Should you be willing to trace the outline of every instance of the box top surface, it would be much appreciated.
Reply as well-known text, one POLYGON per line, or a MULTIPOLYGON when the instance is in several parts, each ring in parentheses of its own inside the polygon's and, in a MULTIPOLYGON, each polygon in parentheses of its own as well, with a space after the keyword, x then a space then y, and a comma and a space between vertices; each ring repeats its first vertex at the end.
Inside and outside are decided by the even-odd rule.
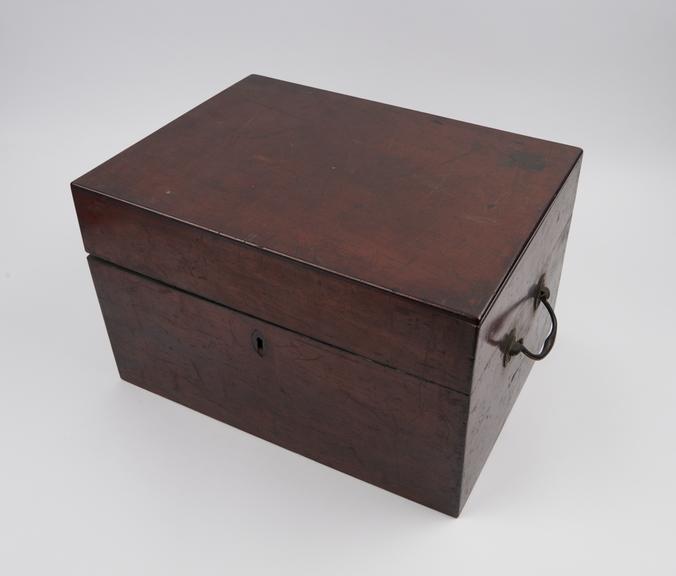
POLYGON ((240 81, 76 180, 73 184, 316 267, 457 313, 473 320, 481 318, 581 154, 581 149, 254 75, 240 81))

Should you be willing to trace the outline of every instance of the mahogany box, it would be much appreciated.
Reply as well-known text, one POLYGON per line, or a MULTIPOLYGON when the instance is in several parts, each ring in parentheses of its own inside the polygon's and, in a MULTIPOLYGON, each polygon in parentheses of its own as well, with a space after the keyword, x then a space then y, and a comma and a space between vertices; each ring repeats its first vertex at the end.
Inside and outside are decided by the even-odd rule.
POLYGON ((252 74, 74 181, 71 187, 91 272, 121 378, 283 447, 444 513, 458 516, 534 362, 550 353, 556 334, 555 302, 583 153, 581 149, 259 76, 252 74))

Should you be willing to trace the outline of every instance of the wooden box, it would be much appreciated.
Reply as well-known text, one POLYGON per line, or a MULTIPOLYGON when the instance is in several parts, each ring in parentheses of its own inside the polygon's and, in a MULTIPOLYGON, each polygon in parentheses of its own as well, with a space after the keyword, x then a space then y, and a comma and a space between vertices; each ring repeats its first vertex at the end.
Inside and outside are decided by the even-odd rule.
POLYGON ((572 147, 254 75, 235 84, 73 182, 72 190, 90 267, 120 375, 128 381, 329 466, 450 515, 458 516, 534 361, 551 350, 556 328, 553 312, 583 151, 572 147))

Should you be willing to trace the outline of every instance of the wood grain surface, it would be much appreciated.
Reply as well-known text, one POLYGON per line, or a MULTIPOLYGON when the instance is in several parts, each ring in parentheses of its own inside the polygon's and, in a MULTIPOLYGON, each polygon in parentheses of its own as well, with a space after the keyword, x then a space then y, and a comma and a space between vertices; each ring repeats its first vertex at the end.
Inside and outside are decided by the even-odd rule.
POLYGON ((75 181, 73 188, 92 190, 316 267, 454 312, 476 322, 481 318, 581 153, 581 149, 254 75, 235 84, 75 181))
POLYGON ((73 182, 71 188, 94 281, 121 378, 310 458, 448 514, 459 515, 533 364, 521 355, 503 365, 504 341, 511 330, 537 351, 549 328, 548 315, 533 306, 535 287, 543 274, 555 302, 580 170, 580 149, 257 76, 249 76, 73 182))
POLYGON ((470 398, 274 326, 91 257, 90 267, 121 378, 341 471, 451 515, 458 515, 464 434, 470 398), (262 338, 263 354, 259 353, 256 338, 262 338))
POLYGON ((76 189, 74 196, 86 250, 108 261, 321 341, 464 393, 469 393, 477 328, 454 314, 321 270, 255 248, 95 193, 76 189))
MULTIPOLYGON (((550 319, 543 306, 534 309, 534 297, 539 279, 543 275, 551 293, 550 302, 555 305, 580 171, 581 162, 578 162, 481 326, 478 339, 472 385, 463 476, 461 507, 465 502, 519 394, 534 363, 522 355, 513 357, 507 365, 503 365, 503 344, 506 336, 513 328, 532 350, 539 350, 551 327, 550 319)), ((552 354, 560 353, 555 345, 552 354)))

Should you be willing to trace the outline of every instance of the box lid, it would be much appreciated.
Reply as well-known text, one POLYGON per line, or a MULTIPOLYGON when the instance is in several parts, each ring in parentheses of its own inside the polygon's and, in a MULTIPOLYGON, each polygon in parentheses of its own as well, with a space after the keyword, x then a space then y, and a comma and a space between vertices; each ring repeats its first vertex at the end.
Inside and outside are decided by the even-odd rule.
POLYGON ((90 190, 285 257, 449 311, 473 321, 481 319, 582 152, 577 148, 255 75, 228 88, 75 181, 73 187, 90 190))

